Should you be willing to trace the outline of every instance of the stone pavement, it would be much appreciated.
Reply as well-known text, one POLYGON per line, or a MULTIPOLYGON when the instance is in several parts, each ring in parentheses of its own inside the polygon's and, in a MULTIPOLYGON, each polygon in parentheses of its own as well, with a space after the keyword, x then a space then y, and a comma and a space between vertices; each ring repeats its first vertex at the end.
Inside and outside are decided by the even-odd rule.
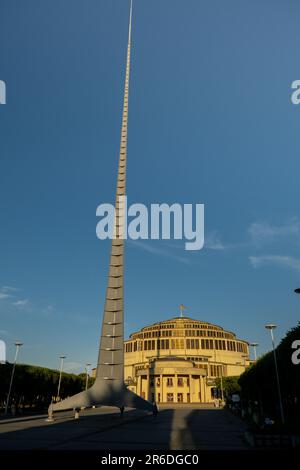
POLYGON ((119 411, 108 407, 82 411, 79 420, 75 420, 70 412, 56 413, 54 423, 49 423, 45 421, 46 416, 35 416, 31 418, 19 418, 0 421, 0 450, 25 450, 29 449, 52 450, 112 450, 116 449, 129 450, 181 450, 185 449, 204 450, 242 450, 248 448, 243 439, 245 426, 239 419, 222 409, 193 405, 188 406, 160 406, 160 412, 156 418, 137 410, 127 410, 121 418, 119 411))

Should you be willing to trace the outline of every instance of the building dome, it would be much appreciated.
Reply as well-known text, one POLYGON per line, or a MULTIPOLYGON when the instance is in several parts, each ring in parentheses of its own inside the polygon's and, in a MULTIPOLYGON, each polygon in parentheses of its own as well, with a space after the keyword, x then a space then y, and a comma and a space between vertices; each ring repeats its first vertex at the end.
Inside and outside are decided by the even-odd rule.
POLYGON ((129 339, 125 344, 125 352, 142 351, 168 351, 172 351, 176 351, 189 350, 215 350, 232 351, 247 354, 249 353, 247 341, 237 339, 235 334, 225 330, 221 327, 207 322, 192 319, 188 317, 175 317, 168 320, 155 323, 152 325, 143 327, 140 331, 130 335, 129 339))
POLYGON ((138 394, 149 400, 160 402, 211 402, 215 397, 215 381, 216 377, 237 376, 241 374, 249 362, 249 346, 247 342, 237 338, 233 332, 227 331, 217 325, 183 316, 184 317, 175 317, 143 327, 140 331, 131 334, 129 338, 125 343, 125 379, 129 387, 138 394))

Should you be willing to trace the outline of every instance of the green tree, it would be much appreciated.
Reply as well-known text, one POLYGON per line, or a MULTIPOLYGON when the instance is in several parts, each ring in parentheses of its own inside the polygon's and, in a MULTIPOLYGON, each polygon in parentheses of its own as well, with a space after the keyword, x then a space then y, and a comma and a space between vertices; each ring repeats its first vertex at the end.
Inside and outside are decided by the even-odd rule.
POLYGON ((222 382, 221 384, 221 379, 219 378, 216 379, 216 388, 218 389, 219 393, 220 396, 222 387, 223 387, 224 396, 229 397, 233 394, 239 394, 241 390, 241 388, 238 382, 239 378, 240 377, 232 376, 227 376, 229 377, 224 377, 222 378, 222 382))
MULTIPOLYGON (((14 403, 21 407, 40 408, 44 408, 48 406, 53 398, 56 397, 59 378, 59 371, 32 365, 17 364, 16 366, 12 390, 11 393, 10 404, 14 403)), ((60 394, 62 398, 78 393, 85 387, 85 377, 80 376, 73 374, 63 373, 62 377, 60 394)), ((7 396, 12 369, 13 365, 9 363, 4 364, 0 364, 0 407, 4 407, 7 396)))
MULTIPOLYGON (((243 373, 239 379, 242 397, 247 402, 258 402, 260 411, 263 416, 269 416, 279 418, 279 405, 275 366, 273 352, 271 351, 263 356, 243 373)), ((300 322, 296 327, 292 328, 281 341, 276 350, 277 363, 283 403, 286 419, 291 422, 300 419, 300 365, 293 364, 291 357, 293 352, 292 345, 293 341, 300 340, 300 322)))

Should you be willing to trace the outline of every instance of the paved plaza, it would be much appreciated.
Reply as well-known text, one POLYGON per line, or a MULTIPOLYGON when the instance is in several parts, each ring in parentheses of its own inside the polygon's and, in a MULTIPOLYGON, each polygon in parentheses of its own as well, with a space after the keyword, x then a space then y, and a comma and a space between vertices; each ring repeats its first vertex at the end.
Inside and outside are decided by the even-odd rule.
POLYGON ((56 413, 54 423, 49 423, 45 421, 46 416, 36 416, 28 418, 18 418, 0 421, 0 450, 27 450, 31 449, 48 450, 114 450, 118 449, 127 450, 181 450, 185 449, 198 450, 242 450, 248 448, 243 439, 245 427, 241 421, 226 410, 204 406, 161 406, 157 417, 135 410, 127 410, 121 418, 119 410, 106 407, 81 411, 80 419, 75 420, 71 412, 56 413))

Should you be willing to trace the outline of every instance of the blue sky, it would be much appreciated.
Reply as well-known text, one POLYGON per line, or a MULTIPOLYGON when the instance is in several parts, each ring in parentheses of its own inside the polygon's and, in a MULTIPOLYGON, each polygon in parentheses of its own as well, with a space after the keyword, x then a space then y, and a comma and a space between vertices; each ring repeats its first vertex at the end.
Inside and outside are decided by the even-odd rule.
MULTIPOLYGON (((187 252, 179 241, 151 241, 127 242, 126 255, 126 335, 145 325, 177 315, 181 303, 186 304, 188 316, 221 325, 246 340, 259 342, 259 353, 269 350, 270 342, 264 323, 278 323, 277 340, 299 321, 300 299, 292 291, 300 285, 299 142, 300 107, 291 104, 291 83, 300 77, 298 54, 300 5, 297 1, 255 0, 187 0, 135 0, 133 17, 131 82, 129 105, 128 180, 128 203, 205 203, 205 248, 198 252, 187 252)), ((23 361, 57 368, 61 352, 67 355, 66 370, 81 371, 86 362, 96 363, 108 265, 109 242, 96 239, 96 208, 100 203, 114 201, 121 118, 129 2, 125 0, 63 0, 59 2, 3 0, 0 21, 0 78, 7 84, 7 104, 0 106, 0 288, 0 337, 8 344, 8 361, 13 359, 13 343, 16 339, 25 341, 19 358, 23 361)))

